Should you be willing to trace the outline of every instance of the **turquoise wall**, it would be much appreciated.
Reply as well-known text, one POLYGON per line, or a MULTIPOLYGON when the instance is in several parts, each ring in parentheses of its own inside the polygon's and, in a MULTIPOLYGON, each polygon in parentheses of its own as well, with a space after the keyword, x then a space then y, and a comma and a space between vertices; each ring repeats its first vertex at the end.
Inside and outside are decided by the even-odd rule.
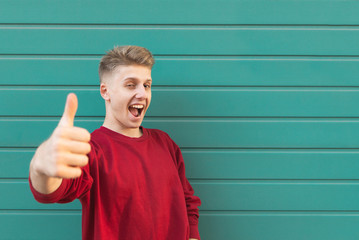
POLYGON ((67 93, 74 92, 79 96, 79 108, 75 124, 91 131, 101 126, 104 115, 104 105, 98 90, 97 66, 102 54, 115 45, 133 44, 146 47, 154 53, 157 62, 153 70, 154 87, 151 108, 144 123, 146 127, 161 129, 169 133, 182 149, 185 158, 188 177, 203 203, 200 209, 200 232, 204 240, 230 239, 255 240, 359 240, 359 36, 359 0, 266 0, 130 1, 42 1, 0 1, 0 132, 0 239, 81 239, 81 214, 79 202, 64 205, 56 204, 46 205, 37 203, 31 195, 27 181, 29 163, 37 146, 50 135, 60 118, 67 93))

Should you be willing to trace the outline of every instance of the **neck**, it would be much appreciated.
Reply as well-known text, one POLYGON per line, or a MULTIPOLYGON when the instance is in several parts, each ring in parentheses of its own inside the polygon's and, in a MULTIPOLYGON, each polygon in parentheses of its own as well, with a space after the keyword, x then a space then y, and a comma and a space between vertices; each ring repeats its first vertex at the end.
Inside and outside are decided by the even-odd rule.
POLYGON ((121 126, 113 124, 105 119, 103 126, 111 130, 121 134, 128 137, 138 138, 142 136, 143 135, 142 131, 139 127, 137 128, 125 128, 121 126))

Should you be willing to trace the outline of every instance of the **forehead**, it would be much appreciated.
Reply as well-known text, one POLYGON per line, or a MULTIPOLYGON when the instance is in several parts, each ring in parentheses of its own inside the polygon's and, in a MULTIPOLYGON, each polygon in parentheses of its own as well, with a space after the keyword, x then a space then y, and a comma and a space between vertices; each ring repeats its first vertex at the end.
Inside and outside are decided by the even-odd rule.
POLYGON ((151 70, 149 67, 138 65, 131 65, 127 66, 120 66, 115 69, 111 74, 114 80, 123 80, 123 81, 127 79, 136 79, 144 81, 151 80, 151 70))

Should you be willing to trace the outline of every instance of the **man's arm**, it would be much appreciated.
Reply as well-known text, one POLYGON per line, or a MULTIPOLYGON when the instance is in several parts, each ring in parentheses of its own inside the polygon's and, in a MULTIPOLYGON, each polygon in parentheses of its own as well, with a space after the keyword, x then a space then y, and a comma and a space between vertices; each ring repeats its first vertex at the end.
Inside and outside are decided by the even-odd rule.
POLYGON ((186 203, 188 220, 189 221, 190 239, 200 239, 200 235, 198 229, 198 225, 199 211, 198 207, 202 204, 200 198, 194 195, 194 191, 187 178, 186 179, 185 171, 185 167, 183 157, 180 148, 173 141, 174 147, 175 147, 178 173, 181 181, 184 193, 184 195, 186 203))
POLYGON ((74 118, 77 110, 78 102, 75 94, 69 94, 66 103, 64 113, 58 125, 55 129, 50 138, 41 144, 36 151, 30 163, 30 177, 31 183, 35 190, 43 194, 49 194, 55 192, 60 187, 63 178, 77 178, 81 176, 81 167, 82 167, 88 164, 88 160, 87 153, 89 153, 91 149, 89 142, 90 140, 90 133, 85 129, 73 126, 74 118))

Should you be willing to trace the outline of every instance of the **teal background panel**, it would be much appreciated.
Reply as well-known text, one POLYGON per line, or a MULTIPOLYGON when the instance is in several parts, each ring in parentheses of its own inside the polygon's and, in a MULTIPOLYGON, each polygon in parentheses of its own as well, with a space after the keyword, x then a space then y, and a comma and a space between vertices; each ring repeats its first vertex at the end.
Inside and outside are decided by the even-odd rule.
POLYGON ((141 0, 133 1, 124 0, 120 1, 108 0, 99 2, 95 1, 68 0, 64 1, 55 0, 50 2, 39 0, 16 0, 12 1, 4 1, 0 10, 0 23, 55 23, 108 24, 229 24, 319 24, 342 25, 359 24, 357 13, 359 9, 359 3, 354 0, 304 0, 229 0, 224 3, 220 0, 178 1, 169 1, 157 0, 145 1, 141 0))
MULTIPOLYGON (((355 57, 348 58, 338 57, 281 57, 277 56, 269 57, 248 57, 204 56, 200 57, 192 56, 185 57, 173 56, 155 56, 156 62, 152 71, 153 86, 250 86, 352 86, 359 87, 359 82, 356 77, 359 73, 359 59, 355 57)), ((6 56, 0 57, 1 85, 15 85, 22 86, 41 85, 52 86, 56 85, 69 86, 99 86, 98 66, 101 57, 89 56, 69 56, 65 57, 57 56, 6 56)))
POLYGON ((153 0, 149 1, 69 1, 16 0, 0 2, 0 130, 2 134, 0 141, 0 213, 1 239, 81 239, 81 207, 79 201, 69 204, 40 204, 33 199, 28 186, 28 167, 36 147, 50 135, 62 114, 67 93, 74 92, 79 96, 79 108, 75 124, 92 131, 102 125, 104 114, 104 105, 98 91, 98 63, 101 56, 115 45, 127 44, 144 46, 153 52, 156 60, 152 75, 154 81, 152 105, 144 122, 144 127, 157 128, 168 132, 181 148, 185 159, 187 176, 203 203, 200 209, 200 230, 203 240, 226 239, 261 240, 346 240, 359 239, 358 219, 359 125, 358 99, 359 51, 359 2, 355 0, 248 0, 172 1, 153 0))
POLYGON ((13 240, 34 240, 45 239, 50 240, 77 239, 81 239, 81 214, 78 210, 74 211, 17 211, 12 210, 6 211, 1 210, 0 213, 1 234, 0 239, 13 240))
POLYGON ((358 188, 359 186, 358 181, 295 181, 291 180, 275 181, 274 180, 258 181, 249 180, 237 181, 208 180, 206 181, 199 180, 191 182, 199 197, 207 199, 201 206, 201 210, 222 210, 231 211, 235 210, 270 211, 359 211, 359 204, 357 200, 359 196, 358 188))
POLYGON ((221 213, 210 213, 202 213, 200 224, 201 234, 203 239, 237 239, 260 240, 264 239, 287 240, 289 239, 294 240, 325 240, 336 240, 340 239, 351 240, 355 240, 359 238, 359 233, 357 226, 359 223, 359 217, 357 213, 330 213, 312 212, 294 213, 280 212, 276 213, 270 212, 248 213, 233 213, 229 212, 221 213), (211 229, 211 231, 204 231, 201 229, 211 229))
MULTIPOLYGON (((192 180, 190 181, 198 196, 202 199, 206 199, 199 209, 207 211, 359 211, 359 203, 357 200, 359 196, 359 180, 353 180, 342 181, 334 180, 284 180, 280 181, 276 180, 192 180)), ((2 180, 0 183, 0 191, 8 193, 0 199, 0 204, 3 209, 21 210, 28 209, 35 210, 78 209, 82 209, 78 200, 68 204, 40 204, 35 201, 29 189, 27 180, 2 180)))
MULTIPOLYGON (((359 102, 359 88, 311 88, 263 87, 251 88, 245 87, 241 88, 229 87, 153 87, 151 104, 146 116, 151 117, 157 116, 166 117, 359 117, 359 108, 352 102, 359 102)), ((5 116, 62 116, 67 94, 72 91, 78 96, 79 102, 77 116, 94 116, 101 117, 105 115, 105 106, 99 91, 99 87, 66 89, 65 87, 30 87, 26 88, 20 87, 0 87, 1 94, 0 101, 5 103, 7 99, 14 98, 18 101, 10 101, 6 104, 0 105, 0 112, 5 116), (48 104, 50 102, 56 104, 48 104)))
MULTIPOLYGON (((359 236, 359 232, 356 227, 359 223, 359 216, 355 213, 327 213, 307 212, 303 213, 289 212, 275 213, 271 212, 267 213, 246 212, 242 213, 221 213, 201 212, 200 221, 200 230, 203 239, 221 239, 219 238, 261 240, 265 235, 267 239, 286 240, 300 240, 304 239, 313 240, 323 239, 334 240, 342 239, 349 240, 356 240, 359 236)), ((81 233, 81 213, 77 211, 72 212, 66 211, 43 211, 39 212, 33 211, 9 211, 0 213, 0 225, 7 231, 2 231, 2 238, 11 240, 64 239, 80 239, 81 233), (48 231, 42 231, 45 225, 48 231), (63 228, 58 228, 58 226, 63 226, 63 228), (21 231, 18 230, 20 225, 21 231)))
POLYGON ((253 26, 238 27, 234 26, 140 26, 89 26, 85 25, 77 26, 70 25, 62 26, 18 26, 0 25, 0 49, 1 54, 79 54, 83 55, 96 54, 104 55, 104 49, 111 49, 115 45, 125 45, 129 44, 143 46, 150 49, 155 55, 305 55, 340 56, 344 55, 353 56, 359 56, 359 31, 359 27, 345 27, 309 26, 301 27, 295 26, 281 27, 275 26, 271 27, 265 26, 261 27, 253 26))
POLYGON ((61 210, 59 209, 68 210, 81 210, 81 204, 79 200, 76 200, 70 203, 63 204, 58 203, 52 204, 46 204, 38 203, 34 198, 30 190, 28 180, 26 179, 14 179, 10 180, 4 179, 0 181, 0 190, 7 193, 0 199, 0 203, 1 209, 22 210, 61 210))
POLYGON ((262 149, 248 150, 242 150, 238 149, 234 150, 216 150, 212 149, 208 150, 202 149, 193 150, 185 149, 182 151, 186 164, 186 173, 189 178, 194 179, 290 179, 358 179, 359 155, 357 150, 266 150, 262 149))
MULTIPOLYGON (((182 153, 185 161, 186 169, 186 174, 189 179, 201 179, 205 180, 212 179, 226 179, 230 180, 237 179, 300 179, 305 180, 318 179, 322 180, 331 179, 343 180, 358 179, 359 157, 359 150, 331 150, 325 149, 317 150, 284 150, 248 149, 192 149, 182 148, 182 153)), ((11 179, 26 179, 28 176, 29 164, 36 149, 20 148, 9 149, 3 148, 0 151, 0 178, 11 179)))
MULTIPOLYGON (((359 119, 353 119, 348 120, 338 119, 257 119, 208 119, 180 118, 176 119, 162 118, 157 119, 145 120, 143 125, 148 128, 159 128, 169 134, 180 147, 189 148, 212 148, 216 149, 225 148, 239 148, 243 149, 248 148, 294 148, 301 149, 305 148, 314 149, 323 148, 327 149, 332 148, 343 148, 348 149, 359 148, 359 144, 356 140, 359 135, 359 119)), ((36 147, 43 141, 50 136, 53 130, 57 125, 59 120, 58 118, 50 120, 42 119, 23 119, 6 118, 1 119, 0 130, 6 137, 0 139, 0 146, 5 147, 36 147)), ((75 121, 75 126, 86 128, 91 132, 102 125, 103 119, 93 119, 83 119, 75 121)))
POLYGON ((29 165, 36 149, 31 149, 11 148, 13 149, 0 148, 0 179, 11 179, 28 178, 29 172, 29 165))

